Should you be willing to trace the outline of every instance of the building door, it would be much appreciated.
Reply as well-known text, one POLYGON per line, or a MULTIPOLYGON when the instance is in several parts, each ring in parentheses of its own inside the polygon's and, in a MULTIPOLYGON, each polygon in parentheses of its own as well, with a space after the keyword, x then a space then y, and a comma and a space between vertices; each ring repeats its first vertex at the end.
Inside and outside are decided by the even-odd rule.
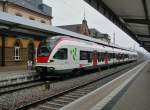
POLYGON ((35 44, 31 43, 28 45, 28 60, 33 61, 34 61, 35 54, 34 45, 35 44))

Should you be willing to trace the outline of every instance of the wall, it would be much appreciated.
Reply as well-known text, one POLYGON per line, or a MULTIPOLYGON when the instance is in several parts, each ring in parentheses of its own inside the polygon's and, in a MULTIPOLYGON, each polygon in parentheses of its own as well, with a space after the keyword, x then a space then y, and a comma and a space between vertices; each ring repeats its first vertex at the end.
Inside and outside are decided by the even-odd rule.
POLYGON ((6 43, 5 52, 5 62, 6 66, 13 66, 17 65, 15 66, 20 65, 27 65, 28 57, 28 45, 31 43, 33 43, 35 48, 37 48, 40 42, 39 40, 29 40, 28 37, 20 38, 14 36, 8 35, 10 36, 6 37, 6 40, 5 45, 6 43), (19 61, 15 61, 14 58, 14 44, 17 42, 15 41, 19 41, 21 48, 21 60, 19 61))
MULTIPOLYGON (((34 40, 31 40, 29 36, 20 36, 16 37, 18 36, 8 35, 10 36, 6 36, 5 43, 5 62, 6 66, 16 66, 27 65, 28 55, 28 47, 29 43, 33 42, 32 43, 34 44, 34 48, 37 48, 40 42, 40 40, 38 40, 31 38, 34 40), (19 61, 15 61, 14 58, 14 45, 17 40, 19 40, 19 41, 21 45, 21 60, 19 61)), ((37 21, 41 22, 41 20, 47 21, 46 22, 46 24, 51 24, 51 18, 47 16, 39 14, 35 12, 30 11, 26 9, 12 4, 8 4, 6 9, 6 13, 7 12, 11 14, 16 15, 16 13, 18 13, 22 15, 22 17, 28 18, 29 19, 30 17, 34 17, 37 21)), ((0 66, 1 64, 1 57, 2 57, 1 55, 2 51, 1 53, 2 40, 0 35, 0 66)), ((2 5, 0 2, 0 11, 2 11, 3 7, 2 9, 2 5)))
POLYGON ((39 14, 35 12, 30 11, 24 8, 11 4, 9 4, 7 8, 7 12, 14 15, 18 14, 18 13, 22 15, 22 17, 28 18, 29 19, 31 17, 35 19, 37 21, 41 22, 41 20, 44 20, 46 24, 50 24, 51 26, 51 19, 49 17, 39 14))
POLYGON ((2 45, 2 37, 0 35, 0 48, 2 45))
POLYGON ((3 10, 2 3, 0 3, 0 11, 2 11, 3 10))

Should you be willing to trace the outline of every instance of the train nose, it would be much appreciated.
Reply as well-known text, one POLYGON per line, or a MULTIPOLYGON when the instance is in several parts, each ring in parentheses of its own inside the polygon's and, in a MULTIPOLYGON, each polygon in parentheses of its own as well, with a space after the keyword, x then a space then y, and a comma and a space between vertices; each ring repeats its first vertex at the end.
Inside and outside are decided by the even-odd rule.
POLYGON ((50 57, 37 57, 37 63, 47 63, 49 58, 50 57))

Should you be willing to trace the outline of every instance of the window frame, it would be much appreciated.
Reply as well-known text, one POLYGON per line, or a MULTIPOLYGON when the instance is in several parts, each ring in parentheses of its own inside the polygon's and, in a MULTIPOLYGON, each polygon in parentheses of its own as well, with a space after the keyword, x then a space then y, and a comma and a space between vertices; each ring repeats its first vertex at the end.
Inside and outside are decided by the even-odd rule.
POLYGON ((16 61, 20 61, 21 59, 21 50, 20 46, 14 46, 14 60, 16 61), (18 52, 17 53, 17 51, 18 51, 18 52))
POLYGON ((87 55, 88 57, 88 53, 89 52, 85 51, 80 50, 80 60, 88 60, 87 55))

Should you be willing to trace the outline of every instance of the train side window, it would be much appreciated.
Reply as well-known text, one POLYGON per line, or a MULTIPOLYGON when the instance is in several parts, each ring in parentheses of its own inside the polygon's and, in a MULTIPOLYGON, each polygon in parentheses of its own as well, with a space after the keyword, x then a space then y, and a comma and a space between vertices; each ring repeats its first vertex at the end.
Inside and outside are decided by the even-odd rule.
POLYGON ((80 60, 87 60, 87 54, 89 54, 85 51, 80 51, 80 60))
POLYGON ((111 57, 111 53, 106 54, 108 55, 108 59, 110 62, 111 57))
POLYGON ((105 54, 103 53, 101 53, 101 60, 103 63, 105 56, 105 54))
POLYGON ((58 50, 54 56, 53 58, 56 59, 64 60, 67 59, 68 55, 67 56, 68 51, 67 48, 63 48, 59 50, 58 50))
POLYGON ((114 53, 110 53, 110 59, 113 59, 114 57, 114 53))
POLYGON ((88 56, 87 54, 88 58, 88 61, 89 63, 92 62, 92 52, 88 52, 88 56))
POLYGON ((109 60, 112 59, 112 53, 109 53, 109 60))
POLYGON ((101 60, 101 55, 98 51, 97 55, 98 57, 98 62, 102 61, 101 60))
POLYGON ((113 58, 116 58, 116 54, 114 52, 113 54, 113 58))

